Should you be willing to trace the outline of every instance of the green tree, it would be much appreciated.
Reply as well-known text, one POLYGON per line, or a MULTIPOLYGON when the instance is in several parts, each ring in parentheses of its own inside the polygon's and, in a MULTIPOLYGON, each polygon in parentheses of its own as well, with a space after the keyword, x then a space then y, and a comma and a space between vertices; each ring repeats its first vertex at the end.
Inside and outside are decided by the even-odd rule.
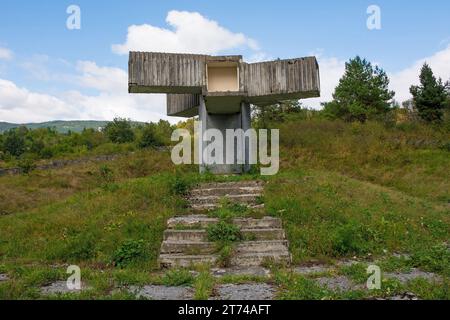
POLYGON ((420 78, 420 86, 411 86, 410 91, 413 97, 414 106, 417 111, 420 118, 428 122, 438 122, 442 121, 443 116, 448 97, 446 90, 446 86, 443 84, 441 79, 436 79, 430 67, 426 62, 421 69, 420 78))
POLYGON ((298 114, 302 113, 307 111, 298 100, 286 100, 273 105, 263 106, 253 106, 253 110, 252 110, 255 126, 259 128, 269 128, 273 123, 277 123, 284 122, 289 115, 298 114))
POLYGON ((340 118, 349 121, 359 121, 364 122, 369 119, 383 116, 390 111, 395 93, 394 91, 389 90, 389 79, 385 71, 377 66, 373 67, 370 62, 358 56, 346 63, 344 76, 340 80, 333 95, 333 101, 324 104, 324 114, 329 117, 334 118, 340 118))
POLYGON ((151 123, 150 124, 146 124, 142 129, 142 134, 139 140, 139 147, 142 148, 146 148, 153 147, 161 145, 160 144, 156 135, 156 128, 155 124, 151 123))
POLYGON ((105 126, 104 131, 109 140, 115 143, 122 143, 133 142, 135 138, 134 132, 133 132, 130 120, 126 119, 119 118, 115 118, 112 123, 110 122, 105 126))
POLYGON ((5 134, 3 141, 3 150, 14 156, 18 157, 24 153, 26 148, 26 144, 25 137, 23 133, 23 130, 16 129, 12 129, 6 133, 5 134))

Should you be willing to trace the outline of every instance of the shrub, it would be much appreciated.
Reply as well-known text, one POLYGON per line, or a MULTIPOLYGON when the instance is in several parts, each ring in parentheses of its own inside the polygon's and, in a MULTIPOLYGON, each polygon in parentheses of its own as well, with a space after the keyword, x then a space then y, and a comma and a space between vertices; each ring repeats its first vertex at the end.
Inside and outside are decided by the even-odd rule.
POLYGON ((23 159, 18 162, 18 166, 22 171, 22 173, 27 174, 31 173, 36 167, 36 166, 33 160, 28 158, 24 159, 23 159))
POLYGON ((91 259, 96 255, 96 239, 95 235, 89 232, 84 232, 70 238, 69 237, 68 243, 61 248, 60 249, 56 249, 56 253, 49 252, 49 258, 54 260, 54 258, 69 262, 76 261, 83 261, 91 259))
POLYGON ((192 285, 194 281, 194 277, 188 270, 184 269, 176 270, 177 269, 173 270, 170 270, 166 272, 162 279, 163 284, 167 286, 188 286, 192 285))
POLYGON ((121 246, 117 249, 113 255, 112 261, 114 265, 120 268, 125 267, 138 260, 143 258, 145 254, 145 249, 144 240, 127 240, 121 244, 121 246))
POLYGON ((171 185, 172 183, 172 190, 174 194, 179 195, 186 195, 190 187, 190 185, 187 180, 183 178, 178 174, 176 174, 172 180, 171 185))
POLYGON ((363 226, 356 223, 352 223, 350 222, 338 228, 335 234, 333 242, 333 250, 336 255, 359 254, 363 254, 367 252, 369 247, 371 244, 369 242, 371 239, 370 233, 363 226))
POLYGON ((106 165, 101 165, 99 168, 99 173, 98 173, 101 180, 105 183, 109 183, 113 181, 114 179, 114 172, 106 165))

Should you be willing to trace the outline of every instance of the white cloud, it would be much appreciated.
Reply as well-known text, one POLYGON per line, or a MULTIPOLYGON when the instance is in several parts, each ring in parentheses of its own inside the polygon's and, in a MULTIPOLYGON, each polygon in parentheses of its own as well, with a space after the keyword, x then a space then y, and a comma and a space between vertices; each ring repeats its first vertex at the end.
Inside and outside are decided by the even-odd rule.
POLYGON ((140 25, 133 25, 128 28, 128 34, 125 44, 117 44, 112 46, 113 52, 123 55, 128 54, 129 51, 144 51, 163 52, 186 53, 215 54, 221 51, 238 47, 248 47, 255 51, 259 50, 257 43, 253 40, 240 33, 234 33, 221 26, 215 21, 206 18, 197 12, 175 11, 170 11, 167 16, 166 21, 171 27, 171 29, 165 29, 146 24, 140 25))
MULTIPOLYGON (((450 79, 450 44, 446 48, 428 57, 416 61, 406 68, 398 72, 390 72, 387 70, 390 81, 390 89, 396 91, 395 99, 400 102, 407 100, 411 97, 409 90, 411 85, 417 85, 419 82, 420 69, 426 61, 431 67, 436 77, 442 78, 444 82, 450 79)), ((337 58, 325 56, 320 52, 316 54, 320 68, 321 86, 321 98, 316 98, 303 100, 305 106, 312 107, 316 109, 320 109, 320 102, 332 101, 332 95, 336 86, 339 84, 339 80, 343 75, 345 71, 345 61, 337 58)), ((382 67, 378 62, 373 64, 382 67)))
POLYGON ((411 85, 417 85, 419 82, 420 69, 426 61, 432 69, 436 77, 440 77, 445 81, 450 80, 450 44, 447 48, 436 53, 431 56, 421 59, 415 62, 409 67, 399 72, 389 74, 391 81, 390 88, 396 92, 396 100, 401 102, 407 100, 411 97, 409 90, 411 85))
POLYGON ((65 92, 57 96, 33 92, 25 88, 21 88, 11 81, 0 79, 0 121, 20 123, 29 122, 40 122, 59 119, 64 120, 90 119, 95 120, 111 120, 115 117, 124 117, 143 122, 156 121, 160 119, 166 119, 173 123, 179 121, 179 118, 165 117, 166 111, 165 95, 130 95, 127 91, 127 76, 125 71, 119 68, 101 67, 91 61, 81 61, 77 63, 78 74, 75 76, 83 87, 96 90, 98 94, 88 95, 76 90, 65 92))
POLYGON ((8 48, 0 47, 0 60, 11 60, 13 56, 13 52, 9 49, 8 48))
POLYGON ((126 71, 120 68, 108 67, 99 67, 95 62, 89 61, 79 61, 77 64, 77 71, 82 74, 76 77, 79 85, 90 88, 96 89, 100 91, 115 93, 127 93, 128 79, 128 75, 126 71))
POLYGON ((62 100, 50 95, 32 92, 24 88, 21 88, 17 86, 11 81, 0 79, 0 121, 16 122, 18 123, 34 121, 38 122, 41 121, 70 118, 78 114, 78 110, 73 107, 73 106, 62 100))

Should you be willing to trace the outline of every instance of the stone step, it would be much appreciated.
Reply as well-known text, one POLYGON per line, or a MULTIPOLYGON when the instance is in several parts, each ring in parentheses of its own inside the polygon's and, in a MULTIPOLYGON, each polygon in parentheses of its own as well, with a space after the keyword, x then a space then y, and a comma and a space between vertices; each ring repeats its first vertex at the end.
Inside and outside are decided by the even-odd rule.
POLYGON ((189 194, 193 197, 212 196, 216 196, 223 197, 229 195, 249 194, 260 195, 263 193, 264 188, 261 186, 255 186, 233 187, 228 187, 223 187, 207 188, 195 189, 191 190, 189 194))
POLYGON ((222 197, 220 196, 209 196, 191 197, 190 196, 188 200, 191 205, 212 204, 220 204, 223 199, 225 199, 233 203, 248 204, 257 204, 260 195, 256 194, 239 194, 237 195, 230 195, 222 197))
POLYGON ((273 240, 284 240, 285 238, 285 233, 283 229, 279 228, 262 228, 260 229, 241 229, 241 232, 244 237, 247 241, 273 240))
MULTIPOLYGON (((208 217, 207 215, 191 215, 174 217, 169 219, 166 226, 170 229, 203 229, 208 227, 209 225, 218 223, 220 219, 208 217)), ((237 218, 233 219, 233 223, 239 227, 244 229, 261 228, 281 228, 282 224, 281 219, 272 217, 264 217, 260 219, 250 218, 237 218)))
MULTIPOLYGON (((197 230, 178 230, 168 229, 164 231, 164 240, 173 242, 178 241, 201 242, 207 242, 208 240, 207 231, 199 229, 197 230)), ((244 238, 250 241, 265 240, 285 240, 285 233, 283 229, 277 228, 268 228, 264 229, 241 229, 241 232, 244 238)))
POLYGON ((211 218, 206 215, 189 215, 187 216, 182 216, 170 218, 167 222, 167 226, 169 229, 184 228, 189 229, 195 228, 200 229, 205 228, 210 225, 218 223, 219 219, 215 218, 211 218))
POLYGON ((243 229, 263 229, 278 228, 282 228, 282 223, 281 219, 272 217, 264 217, 260 219, 248 218, 239 218, 233 219, 233 223, 243 229))
POLYGON ((159 262, 160 268, 186 267, 185 268, 195 265, 202 264, 209 264, 214 265, 217 260, 217 256, 213 255, 195 255, 173 254, 161 254, 159 257, 159 262))
MULTIPOLYGON (((191 209, 196 212, 206 212, 214 210, 220 207, 220 203, 207 203, 203 204, 191 204, 191 209)), ((258 210, 264 209, 264 204, 242 204, 251 209, 258 210)))
POLYGON ((260 181, 249 180, 247 181, 243 181, 223 182, 219 182, 205 183, 200 185, 196 188, 194 189, 205 189, 226 188, 247 188, 258 187, 262 187, 264 186, 264 182, 260 181))
POLYGON ((288 265, 291 263, 291 254, 287 251, 281 251, 283 252, 276 251, 271 252, 257 253, 241 253, 237 252, 231 259, 231 265, 234 266, 246 267, 255 266, 261 266, 264 262, 271 261, 276 263, 280 263, 288 265))
POLYGON ((289 253, 288 246, 288 240, 268 240, 264 241, 245 241, 237 245, 234 252, 243 254, 248 253, 271 253, 275 252, 282 253, 289 253))
POLYGON ((206 230, 177 230, 169 229, 164 231, 164 241, 180 241, 201 242, 207 242, 207 234, 206 230))
POLYGON ((185 241, 163 241, 161 248, 161 254, 178 253, 182 253, 187 255, 202 254, 210 254, 216 252, 216 247, 215 243, 211 242, 186 241, 185 241))

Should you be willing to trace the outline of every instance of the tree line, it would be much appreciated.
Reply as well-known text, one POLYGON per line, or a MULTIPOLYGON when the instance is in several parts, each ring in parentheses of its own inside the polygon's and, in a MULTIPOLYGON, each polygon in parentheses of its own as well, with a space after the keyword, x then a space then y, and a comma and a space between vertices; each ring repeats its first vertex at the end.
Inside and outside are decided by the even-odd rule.
MULTIPOLYGON (((319 111, 310 111, 316 115, 331 119, 339 119, 350 122, 357 121, 364 123, 369 120, 384 120, 395 117, 400 109, 412 120, 436 124, 441 124, 444 120, 445 114, 450 112, 450 82, 444 83, 442 79, 436 78, 430 66, 426 62, 421 69, 419 80, 421 84, 410 86, 410 92, 413 98, 404 102, 401 108, 398 102, 394 100, 395 92, 389 89, 390 78, 382 68, 373 65, 367 60, 357 56, 346 63, 345 72, 334 91, 332 101, 323 104, 323 109, 319 111)), ((254 107, 254 114, 258 125, 266 126, 268 122, 278 122, 292 114, 302 113, 306 115, 305 110, 298 101, 290 101, 267 107, 254 107)))
POLYGON ((75 132, 59 133, 55 128, 43 128, 31 130, 25 127, 14 128, 7 131, 0 135, 0 160, 7 162, 19 159, 26 159, 30 160, 47 159, 60 156, 77 155, 87 154, 91 152, 104 153, 111 153, 163 146, 170 144, 170 137, 174 127, 169 122, 161 120, 157 123, 135 124, 128 119, 120 118, 116 118, 100 130, 86 129, 79 133, 75 132))

